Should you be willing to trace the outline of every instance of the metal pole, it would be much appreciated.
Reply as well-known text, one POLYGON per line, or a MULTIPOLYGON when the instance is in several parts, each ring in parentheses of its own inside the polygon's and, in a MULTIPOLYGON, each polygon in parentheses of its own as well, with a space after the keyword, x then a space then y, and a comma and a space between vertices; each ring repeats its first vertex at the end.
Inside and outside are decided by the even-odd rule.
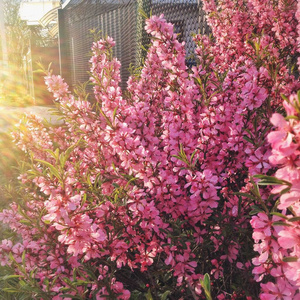
POLYGON ((2 72, 1 73, 3 74, 0 74, 1 77, 5 76, 6 73, 8 69, 8 57, 7 46, 5 30, 4 10, 4 0, 0 0, 0 33, 1 37, 2 53, 2 61, 0 67, 2 72))

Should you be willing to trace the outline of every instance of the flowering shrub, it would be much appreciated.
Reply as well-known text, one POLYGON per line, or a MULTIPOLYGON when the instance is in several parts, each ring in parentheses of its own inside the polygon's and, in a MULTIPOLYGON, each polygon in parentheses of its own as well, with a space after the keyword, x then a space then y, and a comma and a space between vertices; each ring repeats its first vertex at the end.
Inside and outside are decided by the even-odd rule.
MULTIPOLYGON (((259 286, 252 278, 251 260, 254 256, 252 234, 249 219, 249 210, 255 211, 257 205, 266 206, 270 189, 266 188, 258 198, 258 186, 250 177, 256 173, 271 174, 274 170, 268 160, 271 150, 265 139, 271 127, 268 119, 281 103, 280 93, 290 94, 300 88, 299 83, 291 73, 295 64, 291 58, 296 55, 297 23, 295 16, 295 3, 266 1, 263 7, 259 1, 226 1, 204 1, 204 6, 208 13, 214 39, 199 35, 195 36, 197 64, 190 70, 186 67, 184 44, 178 41, 172 26, 161 17, 154 16, 146 21, 146 30, 153 38, 145 63, 139 75, 129 79, 127 95, 123 96, 120 87, 120 64, 112 55, 113 40, 109 38, 94 43, 92 48, 91 69, 91 81, 94 85, 95 106, 87 101, 84 94, 72 95, 63 79, 48 72, 44 80, 57 101, 57 107, 66 122, 62 126, 48 128, 38 117, 31 116, 24 119, 15 135, 16 144, 28 154, 27 170, 20 175, 23 187, 21 200, 0 214, 0 219, 20 234, 22 239, 13 243, 10 239, 2 240, 0 258, 1 264, 11 267, 19 279, 19 288, 27 291, 31 298, 54 299, 168 299, 254 299, 260 293, 259 286)), ((261 212, 251 220, 251 224, 270 223, 261 212)), ((271 281, 262 286, 262 295, 277 288, 271 281)), ((261 269, 265 261, 259 260, 261 269)))

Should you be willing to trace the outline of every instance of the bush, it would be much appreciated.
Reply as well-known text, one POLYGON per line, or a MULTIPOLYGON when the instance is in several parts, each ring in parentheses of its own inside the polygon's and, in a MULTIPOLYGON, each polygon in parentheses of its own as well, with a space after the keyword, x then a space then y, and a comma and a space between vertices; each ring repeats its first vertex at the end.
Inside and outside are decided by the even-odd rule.
MULTIPOLYGON (((272 175, 276 169, 268 161, 272 149, 265 139, 272 127, 269 120, 273 112, 281 109, 281 94, 293 94, 300 86, 292 73, 296 66, 297 35, 296 6, 291 2, 264 1, 263 5, 254 1, 227 1, 204 1, 204 7, 210 15, 209 22, 212 27, 213 38, 195 35, 197 64, 190 70, 186 67, 184 44, 179 43, 171 25, 162 18, 154 16, 146 21, 146 30, 153 37, 144 66, 138 76, 129 78, 127 96, 123 96, 120 87, 120 64, 112 55, 113 40, 109 38, 93 43, 91 63, 91 80, 94 84, 95 106, 91 105, 83 94, 74 97, 61 77, 48 73, 45 78, 48 88, 53 94, 65 123, 56 127, 47 127, 36 117, 26 118, 15 135, 16 143, 27 153, 27 169, 20 177, 23 184, 20 201, 1 213, 0 219, 21 235, 21 241, 13 243, 8 239, 2 241, 1 263, 12 268, 19 277, 17 290, 26 292, 33 299, 145 299, 256 299, 260 293, 260 286, 252 277, 252 261, 258 248, 253 249, 252 230, 256 218, 266 218, 259 214, 251 219, 250 215, 261 212, 261 208, 271 210, 275 201, 268 187, 259 190, 254 174, 272 175)), ((268 299, 276 299, 272 291, 272 283, 263 283, 261 298, 269 290, 272 295, 268 299)), ((298 287, 295 281, 292 295, 298 298, 298 287)))

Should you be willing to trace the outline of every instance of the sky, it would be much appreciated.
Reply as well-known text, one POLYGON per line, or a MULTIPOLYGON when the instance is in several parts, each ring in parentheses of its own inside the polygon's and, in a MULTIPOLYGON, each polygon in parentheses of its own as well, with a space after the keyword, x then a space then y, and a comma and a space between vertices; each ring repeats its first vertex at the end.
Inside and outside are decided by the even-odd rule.
POLYGON ((60 1, 40 1, 36 0, 34 1, 26 2, 22 2, 21 4, 20 11, 20 15, 21 19, 26 20, 29 26, 30 25, 38 25, 39 23, 38 21, 49 11, 55 7, 59 6, 60 1))

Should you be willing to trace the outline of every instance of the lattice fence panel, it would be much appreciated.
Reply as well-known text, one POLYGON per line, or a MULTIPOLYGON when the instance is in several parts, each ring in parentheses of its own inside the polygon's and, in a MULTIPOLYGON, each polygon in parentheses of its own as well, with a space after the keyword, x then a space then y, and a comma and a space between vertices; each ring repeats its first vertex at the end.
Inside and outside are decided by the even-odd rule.
MULTIPOLYGON (((65 46, 60 48, 65 52, 61 56, 65 60, 63 65, 69 65, 68 70, 73 76, 66 76, 69 80, 69 84, 73 85, 79 82, 84 82, 88 80, 90 49, 93 39, 89 33, 90 29, 95 29, 106 35, 113 37, 116 42, 114 53, 121 62, 122 66, 121 70, 122 88, 126 88, 126 82, 129 76, 129 67, 131 64, 138 66, 143 59, 144 54, 141 45, 147 45, 149 40, 144 30, 144 21, 140 13, 140 10, 157 15, 164 14, 167 20, 173 23, 180 39, 186 42, 187 62, 193 63, 192 53, 194 53, 195 46, 192 40, 192 33, 207 33, 208 29, 202 9, 202 5, 200 0, 82 0, 71 0, 68 4, 61 12, 63 22, 59 25, 65 27, 59 31, 64 32, 63 40, 65 46)), ((62 74, 67 73, 62 70, 62 74)))

